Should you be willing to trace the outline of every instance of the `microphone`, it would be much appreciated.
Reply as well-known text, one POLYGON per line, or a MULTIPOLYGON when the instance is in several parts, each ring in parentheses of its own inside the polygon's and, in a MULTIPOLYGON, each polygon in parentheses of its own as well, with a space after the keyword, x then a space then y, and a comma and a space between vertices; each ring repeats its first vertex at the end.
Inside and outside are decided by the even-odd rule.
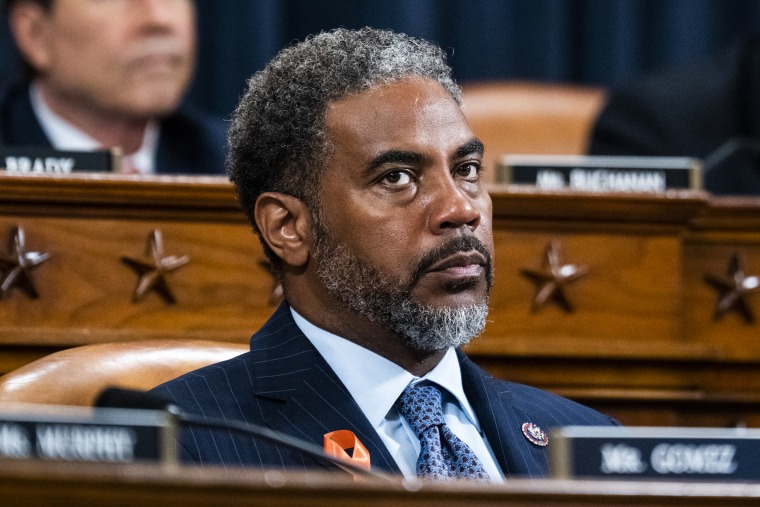
POLYGON ((703 159, 703 166, 705 174, 713 170, 727 160, 735 155, 739 154, 760 155, 760 141, 752 138, 740 138, 732 138, 726 141, 711 152, 703 159))
POLYGON ((167 398, 159 394, 124 388, 109 387, 102 390, 94 402, 94 406, 100 408, 118 408, 169 411, 179 410, 173 402, 167 398))
POLYGON ((159 394, 124 388, 110 387, 101 391, 93 405, 98 408, 117 408, 166 411, 173 415, 177 422, 182 425, 230 430, 245 434, 283 446, 301 453, 329 466, 336 467, 355 475, 393 482, 398 482, 386 475, 370 471, 338 458, 325 454, 322 448, 309 442, 304 441, 274 430, 261 426, 239 421, 205 417, 187 413, 183 411, 171 400, 159 394))

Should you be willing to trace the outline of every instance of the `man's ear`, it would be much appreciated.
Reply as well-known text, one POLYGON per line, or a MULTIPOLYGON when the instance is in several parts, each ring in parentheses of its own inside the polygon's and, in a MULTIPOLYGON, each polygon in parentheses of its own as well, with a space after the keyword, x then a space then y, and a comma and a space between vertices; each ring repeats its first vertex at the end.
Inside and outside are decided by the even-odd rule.
POLYGON ((258 229, 266 243, 285 264, 296 267, 303 267, 309 259, 309 248, 311 244, 311 222, 310 213, 306 205, 302 200, 290 195, 274 192, 267 192, 260 195, 255 204, 254 216, 258 229))
POLYGON ((32 1, 22 0, 13 4, 8 13, 9 25, 15 42, 23 57, 33 68, 43 70, 49 66, 52 57, 49 51, 50 45, 50 36, 48 28, 50 13, 37 3, 32 1))

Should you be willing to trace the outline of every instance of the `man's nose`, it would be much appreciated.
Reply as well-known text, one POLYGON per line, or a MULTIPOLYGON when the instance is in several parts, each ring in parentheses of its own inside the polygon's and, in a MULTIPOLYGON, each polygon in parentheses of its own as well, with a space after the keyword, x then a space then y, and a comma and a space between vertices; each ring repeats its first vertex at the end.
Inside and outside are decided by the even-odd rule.
POLYGON ((164 25, 176 23, 183 9, 178 8, 183 0, 140 0, 138 10, 141 18, 146 22, 156 25, 164 25))
POLYGON ((432 195, 429 207, 429 227, 434 234, 442 234, 448 230, 463 227, 468 227, 473 231, 479 226, 482 216, 475 196, 468 194, 453 177, 440 178, 432 195))

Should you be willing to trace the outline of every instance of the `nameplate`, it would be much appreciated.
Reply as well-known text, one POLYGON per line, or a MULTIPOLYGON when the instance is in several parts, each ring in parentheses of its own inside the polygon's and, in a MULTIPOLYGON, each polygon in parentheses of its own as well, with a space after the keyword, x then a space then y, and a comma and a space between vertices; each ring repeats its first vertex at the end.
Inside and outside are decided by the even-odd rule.
POLYGON ((27 148, 5 147, 0 149, 0 168, 9 173, 36 174, 69 174, 73 172, 117 172, 120 157, 117 152, 105 151, 65 151, 32 147, 27 148))
POLYGON ((636 157, 511 155, 503 157, 497 168, 497 182, 534 187, 543 190, 560 191, 565 190, 602 193, 650 193, 659 194, 671 190, 700 190, 702 186, 702 165, 698 159, 679 157, 636 157))
POLYGON ((613 427, 566 427, 551 433, 551 450, 552 475, 557 478, 567 479, 574 478, 644 479, 649 480, 658 479, 683 480, 756 481, 760 479, 760 430, 736 429, 613 427))
POLYGON ((176 426, 170 414, 163 411, 99 408, 17 405, 11 405, 12 410, 0 405, 0 459, 34 459, 71 462, 91 462, 128 464, 140 462, 150 462, 172 464, 177 462, 176 449, 176 426))

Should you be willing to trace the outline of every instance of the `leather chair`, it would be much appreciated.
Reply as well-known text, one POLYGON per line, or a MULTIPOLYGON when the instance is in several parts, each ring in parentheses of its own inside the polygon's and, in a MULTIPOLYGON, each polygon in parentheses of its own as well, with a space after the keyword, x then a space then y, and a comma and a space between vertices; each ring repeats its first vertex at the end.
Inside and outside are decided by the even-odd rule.
POLYGON ((463 84, 463 110, 474 132, 486 145, 486 160, 489 166, 486 181, 495 182, 493 163, 508 154, 557 154, 578 155, 586 153, 588 140, 592 127, 606 100, 606 89, 594 87, 523 81, 500 81, 463 84))
POLYGON ((51 354, 10 372, 0 378, 0 402, 32 403, 66 405, 91 406, 101 391, 107 387, 119 387, 141 390, 147 390, 180 375, 206 365, 234 357, 247 351, 249 347, 244 344, 194 340, 148 340, 79 346, 51 354))

